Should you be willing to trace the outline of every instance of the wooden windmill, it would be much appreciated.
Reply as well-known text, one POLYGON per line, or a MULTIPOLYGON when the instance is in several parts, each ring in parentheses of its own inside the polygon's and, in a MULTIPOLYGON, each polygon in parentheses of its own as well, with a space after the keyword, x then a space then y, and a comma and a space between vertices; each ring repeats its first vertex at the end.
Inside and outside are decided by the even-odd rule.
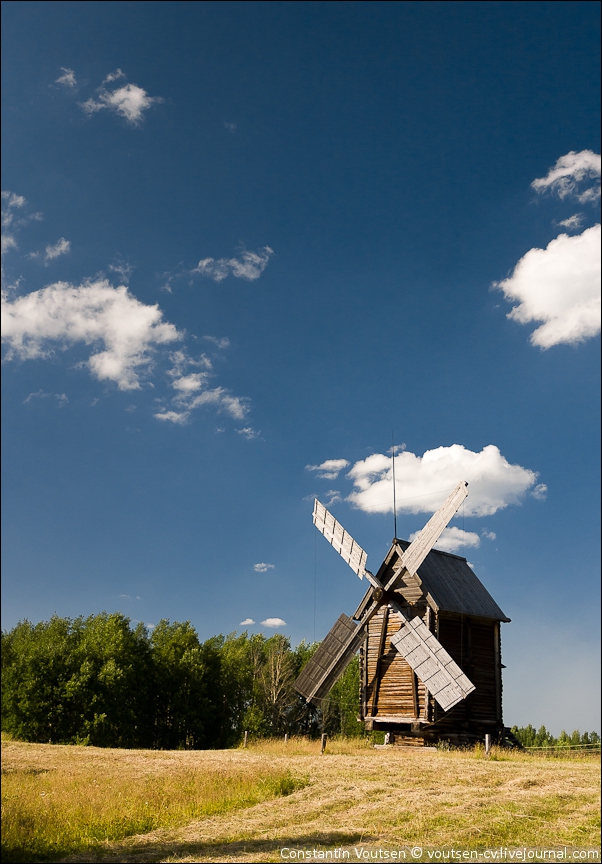
POLYGON ((443 739, 458 744, 483 739, 485 734, 502 743, 509 735, 502 722, 502 703, 500 623, 509 621, 463 558, 432 549, 467 495, 467 482, 461 481, 411 544, 395 538, 376 575, 366 569, 367 554, 316 498, 312 521, 360 578, 366 577, 370 586, 352 619, 342 613, 294 684, 307 701, 319 705, 355 655, 360 650, 360 718, 368 729, 384 729, 396 743, 421 745, 443 739))

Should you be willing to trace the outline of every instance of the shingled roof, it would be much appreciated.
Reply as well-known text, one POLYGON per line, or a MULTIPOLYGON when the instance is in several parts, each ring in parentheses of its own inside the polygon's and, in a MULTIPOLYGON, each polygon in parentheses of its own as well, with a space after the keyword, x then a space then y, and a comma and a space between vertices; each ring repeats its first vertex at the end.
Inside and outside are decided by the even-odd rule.
MULTIPOLYGON (((505 615, 463 557, 432 549, 417 571, 422 583, 422 588, 430 605, 437 611, 461 614, 507 622, 511 620, 505 615)), ((408 541, 398 540, 397 542, 405 552, 409 545, 408 541)))

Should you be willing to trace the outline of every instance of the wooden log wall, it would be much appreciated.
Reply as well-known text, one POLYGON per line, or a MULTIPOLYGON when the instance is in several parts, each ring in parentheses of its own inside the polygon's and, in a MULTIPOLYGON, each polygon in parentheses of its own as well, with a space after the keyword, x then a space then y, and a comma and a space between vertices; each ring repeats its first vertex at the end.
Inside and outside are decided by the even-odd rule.
POLYGON ((460 616, 445 615, 441 613, 437 617, 437 638, 474 684, 476 689, 469 697, 446 713, 438 706, 434 709, 439 732, 465 725, 476 727, 501 724, 501 676, 499 622, 460 616))
POLYGON ((400 722, 409 722, 420 719, 428 719, 424 685, 417 680, 411 668, 391 644, 391 637, 402 627, 398 615, 388 614, 388 607, 383 607, 371 620, 368 625, 368 636, 360 657, 361 667, 360 680, 363 687, 362 711, 364 718, 398 717, 400 722), (379 650, 382 643, 383 650, 381 655, 379 650))

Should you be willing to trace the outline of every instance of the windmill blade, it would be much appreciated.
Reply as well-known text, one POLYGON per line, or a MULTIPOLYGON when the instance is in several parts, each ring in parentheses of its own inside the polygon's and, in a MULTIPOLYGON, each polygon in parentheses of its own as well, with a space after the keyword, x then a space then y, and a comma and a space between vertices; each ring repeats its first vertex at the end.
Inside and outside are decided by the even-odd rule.
MULTIPOLYGON (((410 573, 415 575, 418 569, 439 538, 441 534, 468 494, 466 481, 461 481, 439 509, 434 514, 410 545, 405 552, 400 553, 401 561, 405 569, 410 573)), ((396 582, 401 571, 394 576, 396 582)), ((386 585, 387 589, 392 585, 386 585)))
POLYGON ((357 627, 349 617, 342 614, 324 639, 295 682, 295 689, 305 697, 307 702, 311 701, 318 703, 337 681, 359 648, 366 636, 366 630, 361 626, 357 627))
POLYGON ((400 653, 442 708, 447 711, 464 699, 476 688, 418 616, 408 622, 399 607, 393 605, 404 620, 403 626, 391 639, 391 643, 400 653))
POLYGON ((313 515, 313 523, 331 544, 361 580, 365 573, 367 554, 353 539, 333 516, 316 498, 315 501, 313 515))

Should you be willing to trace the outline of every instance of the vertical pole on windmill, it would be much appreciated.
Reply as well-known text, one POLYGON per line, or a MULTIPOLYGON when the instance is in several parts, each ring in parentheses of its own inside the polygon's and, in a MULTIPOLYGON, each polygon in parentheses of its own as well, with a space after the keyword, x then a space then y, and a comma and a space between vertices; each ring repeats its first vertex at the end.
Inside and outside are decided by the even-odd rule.
POLYGON ((326 733, 325 733, 321 735, 321 753, 322 755, 325 751, 326 747, 327 737, 326 733))
POLYGON ((244 734, 244 748, 247 748, 248 740, 248 731, 245 731, 244 734))
POLYGON ((488 732, 485 736, 485 754, 487 757, 490 753, 491 747, 491 736, 488 732))

